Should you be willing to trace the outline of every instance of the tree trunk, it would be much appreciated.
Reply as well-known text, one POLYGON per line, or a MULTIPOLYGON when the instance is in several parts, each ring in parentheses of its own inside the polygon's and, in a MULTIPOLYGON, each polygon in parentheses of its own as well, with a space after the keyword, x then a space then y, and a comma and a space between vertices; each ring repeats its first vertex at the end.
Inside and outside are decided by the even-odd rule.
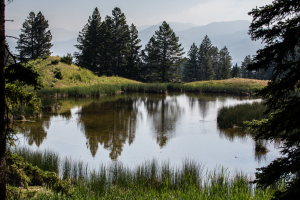
POLYGON ((5 155, 6 145, 5 126, 4 122, 5 114, 5 80, 4 76, 5 70, 5 21, 5 0, 1 0, 0 5, 0 38, 1 42, 0 47, 0 199, 5 200, 6 198, 6 164, 5 155))

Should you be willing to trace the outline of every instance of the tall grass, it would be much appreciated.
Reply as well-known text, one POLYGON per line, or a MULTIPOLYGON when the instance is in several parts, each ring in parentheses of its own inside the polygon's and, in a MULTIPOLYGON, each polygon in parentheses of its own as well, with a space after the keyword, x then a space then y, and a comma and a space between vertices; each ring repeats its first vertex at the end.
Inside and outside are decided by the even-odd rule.
MULTIPOLYGON (((58 158, 56 163, 60 163, 59 171, 62 179, 68 180, 73 186, 72 195, 67 197, 52 191, 40 191, 34 199, 270 199, 275 190, 284 188, 284 185, 278 183, 277 188, 259 189, 249 181, 252 181, 247 175, 241 172, 237 172, 231 175, 224 167, 217 168, 213 171, 204 173, 204 166, 192 160, 188 159, 183 160, 182 165, 175 167, 170 166, 169 162, 160 162, 155 159, 150 161, 146 161, 134 168, 125 167, 121 162, 112 162, 109 166, 100 165, 98 170, 90 170, 87 165, 80 161, 77 161, 67 156, 61 163, 58 158)), ((21 148, 14 151, 19 153, 27 160, 35 160, 32 158, 42 153, 39 151, 31 151, 25 148, 21 148)), ((59 155, 48 150, 46 155, 59 155)), ((41 161, 35 163, 43 163, 43 157, 39 157, 41 161)))
POLYGON ((67 87, 61 88, 47 88, 36 91, 39 96, 57 96, 55 95, 67 96, 86 97, 91 96, 95 97, 103 95, 116 94, 122 91, 125 92, 134 92, 157 93, 163 94, 167 92, 167 91, 172 92, 192 92, 215 93, 222 93, 242 95, 251 95, 260 87, 256 85, 234 84, 215 84, 217 82, 209 81, 206 82, 195 84, 164 83, 145 83, 109 84, 102 84, 86 86, 67 87))
POLYGON ((264 112, 266 108, 263 102, 255 102, 251 104, 250 103, 242 104, 237 105, 228 107, 222 107, 218 112, 217 122, 220 128, 232 128, 236 126, 244 128, 245 127, 243 123, 244 121, 248 121, 266 119, 268 118, 268 115, 265 115, 264 112))

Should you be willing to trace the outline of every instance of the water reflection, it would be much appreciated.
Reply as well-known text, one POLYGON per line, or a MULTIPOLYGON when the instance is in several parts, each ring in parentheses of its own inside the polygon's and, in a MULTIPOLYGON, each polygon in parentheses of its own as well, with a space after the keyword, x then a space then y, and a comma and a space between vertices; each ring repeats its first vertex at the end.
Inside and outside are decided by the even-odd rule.
POLYGON ((228 160, 229 164, 238 162, 234 156, 243 152, 244 158, 250 158, 256 162, 261 163, 265 161, 270 153, 255 152, 255 143, 252 135, 243 131, 236 129, 218 129, 216 121, 218 109, 223 106, 228 106, 237 104, 249 99, 249 97, 243 97, 213 94, 199 94, 194 93, 180 94, 146 94, 138 93, 98 98, 74 99, 62 99, 56 100, 53 103, 62 105, 60 110, 50 113, 44 113, 43 118, 37 120, 33 123, 27 122, 19 125, 23 130, 22 132, 28 144, 40 147, 52 136, 52 141, 47 144, 50 148, 59 148, 68 142, 66 146, 72 152, 76 152, 76 148, 80 149, 77 154, 81 155, 86 151, 88 155, 96 160, 100 156, 107 156, 109 160, 116 160, 122 157, 122 162, 125 155, 139 153, 140 159, 144 159, 148 151, 151 157, 156 156, 155 151, 161 156, 160 152, 169 152, 168 157, 173 156, 177 159, 181 159, 183 155, 190 155, 205 161, 214 157, 218 160, 228 160), (229 150, 228 158, 225 152, 219 153, 217 147, 224 148, 223 152, 229 150), (218 152, 212 156, 205 154, 209 154, 218 152), (66 140, 66 143, 60 140, 66 140), (209 156, 207 159, 203 156, 209 156), (57 132, 56 136, 53 132, 57 132), (127 150, 131 148, 135 150, 127 150))
POLYGON ((157 143, 160 147, 160 148, 164 147, 167 143, 167 141, 174 137, 174 133, 176 125, 176 123, 180 117, 180 116, 184 111, 184 109, 180 107, 176 97, 178 96, 176 95, 169 96, 163 95, 156 95, 146 99, 144 102, 146 106, 148 115, 152 121, 154 132, 156 139, 157 143))
POLYGON ((133 142, 135 137, 136 125, 138 110, 138 98, 121 98, 116 101, 110 101, 99 103, 92 103, 86 106, 83 106, 81 110, 78 114, 78 124, 81 130, 84 134, 86 138, 86 145, 90 150, 93 157, 95 156, 100 144, 106 149, 110 151, 109 155, 112 160, 117 159, 121 154, 124 144, 128 141, 129 145, 133 142))

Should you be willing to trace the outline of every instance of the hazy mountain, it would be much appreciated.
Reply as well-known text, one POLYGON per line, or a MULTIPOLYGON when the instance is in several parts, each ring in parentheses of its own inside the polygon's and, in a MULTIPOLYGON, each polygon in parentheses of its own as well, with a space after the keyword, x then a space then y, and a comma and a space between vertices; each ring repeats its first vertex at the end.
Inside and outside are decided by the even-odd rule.
MULTIPOLYGON (((179 31, 172 27, 172 25, 170 22, 170 26, 175 32, 176 36, 179 36, 179 39, 183 46, 186 53, 188 52, 193 42, 199 47, 206 34, 209 37, 213 45, 218 47, 220 49, 226 46, 229 50, 230 54, 233 59, 233 63, 238 63, 239 66, 246 55, 254 55, 258 49, 263 48, 263 46, 260 41, 251 41, 250 37, 247 33, 250 25, 250 22, 246 20, 236 20, 238 21, 220 22, 214 22, 207 25, 194 27, 181 31, 179 31)), ((143 49, 159 26, 156 26, 152 26, 139 33, 139 37, 142 41, 143 49), (149 30, 149 32, 145 31, 149 30)))
MULTIPOLYGON (((178 37, 179 35, 180 42, 184 48, 186 53, 188 52, 193 41, 198 47, 207 34, 214 46, 218 46, 219 50, 225 46, 229 49, 230 54, 233 59, 233 64, 237 62, 239 66, 246 55, 254 55, 258 49, 263 48, 263 44, 259 41, 251 41, 250 37, 247 33, 249 28, 250 22, 245 20, 236 20, 238 21, 222 22, 216 22, 201 26, 189 23, 185 23, 169 22, 170 26, 175 32, 178 37)), ((74 46, 77 42, 76 38, 77 38, 79 31, 71 31, 61 28, 50 28, 53 37, 52 42, 54 45, 51 50, 54 53, 51 55, 57 55, 62 56, 68 53, 72 54, 77 50, 74 46)), ((142 49, 144 49, 149 40, 158 29, 161 24, 149 26, 150 25, 140 26, 139 37, 141 40, 142 49)), ((6 29, 6 35, 18 37, 21 31, 17 29, 6 29)), ((17 39, 7 38, 11 50, 16 53, 14 49, 17 41, 17 39)))
MULTIPOLYGON (((144 29, 141 31, 139 31, 139 38, 141 39, 143 47, 145 47, 145 43, 146 45, 150 39, 159 28, 159 27, 162 23, 159 24, 150 26, 149 27, 144 29)), ((175 33, 189 29, 193 27, 196 27, 199 26, 191 23, 188 23, 168 22, 168 23, 175 33)))
POLYGON ((52 55, 56 56, 57 55, 61 57, 65 55, 67 55, 67 53, 71 53, 73 55, 74 52, 77 51, 78 51, 76 47, 73 46, 77 44, 77 38, 73 38, 73 39, 65 41, 59 41, 53 42, 53 47, 51 49, 52 53, 53 51, 52 55))

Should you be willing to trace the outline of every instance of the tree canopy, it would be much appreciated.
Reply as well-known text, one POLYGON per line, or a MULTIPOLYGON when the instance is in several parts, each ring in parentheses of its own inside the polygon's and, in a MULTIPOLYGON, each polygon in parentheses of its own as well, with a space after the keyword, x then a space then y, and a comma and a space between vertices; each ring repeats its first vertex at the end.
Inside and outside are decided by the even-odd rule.
POLYGON ((300 126, 299 121, 300 109, 299 84, 300 70, 299 49, 300 27, 300 0, 275 0, 272 4, 253 9, 248 14, 253 17, 249 32, 253 40, 257 40, 261 39, 265 44, 265 48, 259 50, 254 58, 252 63, 248 65, 247 70, 267 70, 272 68, 272 72, 269 84, 258 93, 266 100, 267 112, 271 113, 270 119, 257 122, 252 122, 251 126, 257 133, 255 139, 260 140, 264 139, 271 140, 279 139, 281 142, 281 151, 282 157, 276 159, 266 167, 260 168, 256 175, 255 183, 263 187, 267 187, 282 180, 286 183, 287 187, 286 191, 278 191, 275 196, 275 199, 299 199, 300 193, 300 126))
POLYGON ((184 53, 178 38, 170 27, 168 23, 164 21, 162 24, 152 37, 145 48, 145 52, 147 56, 148 66, 152 72, 149 76, 153 82, 169 82, 178 81, 179 77, 178 76, 178 70, 177 66, 179 66, 182 60, 182 56, 184 53))
POLYGON ((41 12, 39 12, 36 16, 34 12, 30 12, 29 15, 23 24, 22 27, 18 42, 17 41, 18 46, 16 48, 19 52, 18 59, 21 61, 27 61, 32 59, 36 59, 43 56, 50 56, 51 54, 50 49, 53 45, 51 44, 52 36, 50 30, 46 30, 49 28, 48 19, 47 21, 41 12))

